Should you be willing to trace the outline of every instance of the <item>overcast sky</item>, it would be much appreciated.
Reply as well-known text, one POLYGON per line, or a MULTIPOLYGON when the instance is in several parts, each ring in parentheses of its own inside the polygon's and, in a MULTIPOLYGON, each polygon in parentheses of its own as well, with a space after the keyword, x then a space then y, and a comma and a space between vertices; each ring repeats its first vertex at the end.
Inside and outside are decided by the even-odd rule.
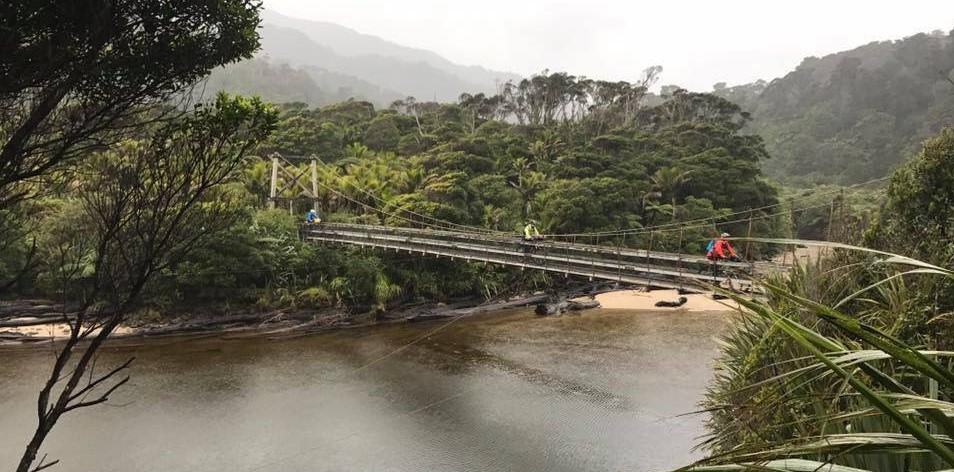
POLYGON ((796 66, 803 57, 845 50, 876 40, 897 39, 920 32, 954 29, 954 0, 673 0, 649 2, 634 0, 265 0, 266 7, 290 16, 332 22, 408 46, 432 50, 459 64, 475 65, 527 75, 547 68, 600 79, 635 80, 648 65, 663 65, 662 84, 678 84, 696 90, 709 90, 715 82, 726 81, 729 85, 779 77, 796 66))

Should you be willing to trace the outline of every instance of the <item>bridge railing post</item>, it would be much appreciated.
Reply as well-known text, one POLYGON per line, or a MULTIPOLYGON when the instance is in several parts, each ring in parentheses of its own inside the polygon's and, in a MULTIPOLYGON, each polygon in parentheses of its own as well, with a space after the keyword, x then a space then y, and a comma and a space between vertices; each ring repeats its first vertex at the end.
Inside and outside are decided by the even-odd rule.
MULTIPOLYGON (((653 248, 655 232, 651 230, 649 244, 646 253, 647 276, 647 280, 650 281, 653 279, 652 273, 653 274, 651 266, 651 252, 653 248)), ((649 288, 650 283, 647 281, 647 288, 649 288)))
POLYGON ((617 271, 618 269, 617 278, 617 284, 621 284, 622 263, 621 260, 621 250, 626 238, 626 234, 624 231, 621 238, 617 240, 617 271))
MULTIPOLYGON (((570 244, 572 244, 566 248, 566 268, 568 269, 570 266, 570 257, 571 251, 576 245, 576 236, 572 236, 570 244)), ((565 272, 565 276, 568 276, 568 272, 569 271, 565 272)))
POLYGON ((679 277, 679 284, 682 288, 683 272, 683 255, 685 251, 684 247, 684 228, 680 227, 679 234, 679 239, 677 253, 677 266, 679 277))
POLYGON ((748 216, 748 222, 746 238, 747 238, 745 249, 745 260, 750 260, 750 252, 751 240, 750 240, 752 232, 753 220, 753 215, 751 209, 748 216))
POLYGON ((595 261, 597 249, 599 245, 599 234, 597 234, 595 238, 595 242, 594 247, 590 249, 591 259, 591 281, 595 276, 595 261))

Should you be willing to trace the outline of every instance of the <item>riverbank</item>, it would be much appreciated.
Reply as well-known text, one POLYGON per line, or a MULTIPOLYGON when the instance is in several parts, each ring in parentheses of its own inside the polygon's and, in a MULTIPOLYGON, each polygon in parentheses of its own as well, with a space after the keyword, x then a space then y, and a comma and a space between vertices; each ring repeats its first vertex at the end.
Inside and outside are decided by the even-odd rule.
MULTIPOLYGON (((548 301, 548 294, 538 293, 529 295, 485 302, 474 300, 461 300, 451 303, 424 303, 407 305, 382 313, 349 314, 336 309, 304 310, 300 309, 260 310, 247 309, 214 313, 200 311, 185 313, 172 317, 145 316, 141 313, 130 317, 128 323, 117 328, 113 338, 152 338, 189 335, 213 335, 232 338, 243 337, 259 337, 271 339, 285 339, 299 337, 319 332, 393 324, 457 318, 539 304, 548 301)), ((7 304, 0 326, 0 345, 24 345, 49 343, 69 337, 69 327, 62 319, 62 315, 55 315, 54 307, 42 301, 0 302, 7 304), (18 314, 12 303, 20 303, 23 313, 18 314)), ((647 291, 627 289, 602 292, 576 300, 597 300, 601 308, 632 311, 716 312, 733 310, 737 307, 728 300, 715 300, 708 294, 680 294, 674 290, 647 291), (677 307, 656 307, 659 302, 677 302, 680 297, 686 297, 686 302, 677 307)))
POLYGON ((716 300, 709 294, 694 293, 690 294, 680 294, 675 290, 659 290, 651 291, 629 290, 618 290, 597 295, 595 299, 599 302, 602 308, 642 311, 682 311, 695 312, 718 311, 729 311, 737 309, 738 305, 730 300, 716 300), (677 302, 681 296, 686 298, 686 303, 676 307, 661 307, 655 305, 659 302, 677 302))

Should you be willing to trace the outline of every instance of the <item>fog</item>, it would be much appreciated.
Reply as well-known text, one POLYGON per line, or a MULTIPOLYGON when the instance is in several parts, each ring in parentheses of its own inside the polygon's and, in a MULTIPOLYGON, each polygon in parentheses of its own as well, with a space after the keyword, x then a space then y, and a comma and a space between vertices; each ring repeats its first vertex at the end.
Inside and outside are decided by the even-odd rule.
POLYGON ((872 41, 903 37, 937 29, 948 31, 954 26, 954 1, 911 0, 902 3, 882 0, 837 2, 813 0, 780 3, 751 0, 715 1, 703 0, 673 0, 665 2, 644 2, 601 0, 571 1, 521 0, 485 0, 473 2, 450 2, 443 0, 266 0, 266 6, 288 15, 315 20, 333 22, 409 46, 435 51, 458 63, 479 65, 526 75, 546 68, 607 79, 635 79, 646 66, 659 64, 666 68, 661 83, 674 83, 698 90, 708 90, 715 82, 741 83, 777 77, 792 69, 804 57, 835 52, 872 41))

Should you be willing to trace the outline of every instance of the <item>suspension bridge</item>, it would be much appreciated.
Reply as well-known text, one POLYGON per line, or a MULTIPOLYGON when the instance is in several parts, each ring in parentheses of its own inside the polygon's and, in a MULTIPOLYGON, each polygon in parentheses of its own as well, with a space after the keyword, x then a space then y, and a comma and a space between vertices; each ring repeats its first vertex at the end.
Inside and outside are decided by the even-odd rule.
POLYGON ((374 248, 379 250, 422 255, 471 262, 481 262, 520 268, 546 271, 567 277, 574 276, 653 288, 699 289, 707 285, 717 285, 739 292, 753 292, 753 275, 768 273, 781 267, 771 263, 712 262, 703 257, 674 253, 546 240, 525 241, 516 235, 510 236, 447 231, 443 230, 352 224, 321 224, 302 226, 301 237, 307 241, 323 244, 374 248))
POLYGON ((772 212, 780 203, 714 217, 661 225, 655 227, 575 234, 548 235, 544 240, 525 241, 520 235, 454 223, 404 209, 385 211, 386 203, 372 192, 349 183, 354 189, 338 188, 319 179, 319 164, 324 165, 317 157, 292 157, 275 154, 271 158, 270 205, 274 208, 286 201, 291 212, 297 199, 311 199, 313 207, 320 207, 319 187, 339 199, 401 225, 395 226, 363 224, 325 223, 301 226, 300 236, 303 240, 318 244, 359 247, 471 262, 479 262, 548 272, 566 277, 572 276, 651 288, 670 288, 700 291, 715 285, 741 293, 760 293, 757 281, 760 277, 787 269, 786 264, 766 261, 748 262, 711 261, 703 256, 653 250, 653 237, 674 237, 674 233, 695 228, 714 228, 718 225, 747 223, 751 233, 753 215, 758 212, 758 219, 773 218, 813 209, 829 207, 834 215, 834 202, 797 208, 790 202, 787 210, 772 212), (635 249, 623 243, 627 235, 649 235, 649 243, 645 249, 635 249), (372 202, 350 195, 341 190, 358 192, 372 202), (579 240, 595 242, 586 245, 579 240))

